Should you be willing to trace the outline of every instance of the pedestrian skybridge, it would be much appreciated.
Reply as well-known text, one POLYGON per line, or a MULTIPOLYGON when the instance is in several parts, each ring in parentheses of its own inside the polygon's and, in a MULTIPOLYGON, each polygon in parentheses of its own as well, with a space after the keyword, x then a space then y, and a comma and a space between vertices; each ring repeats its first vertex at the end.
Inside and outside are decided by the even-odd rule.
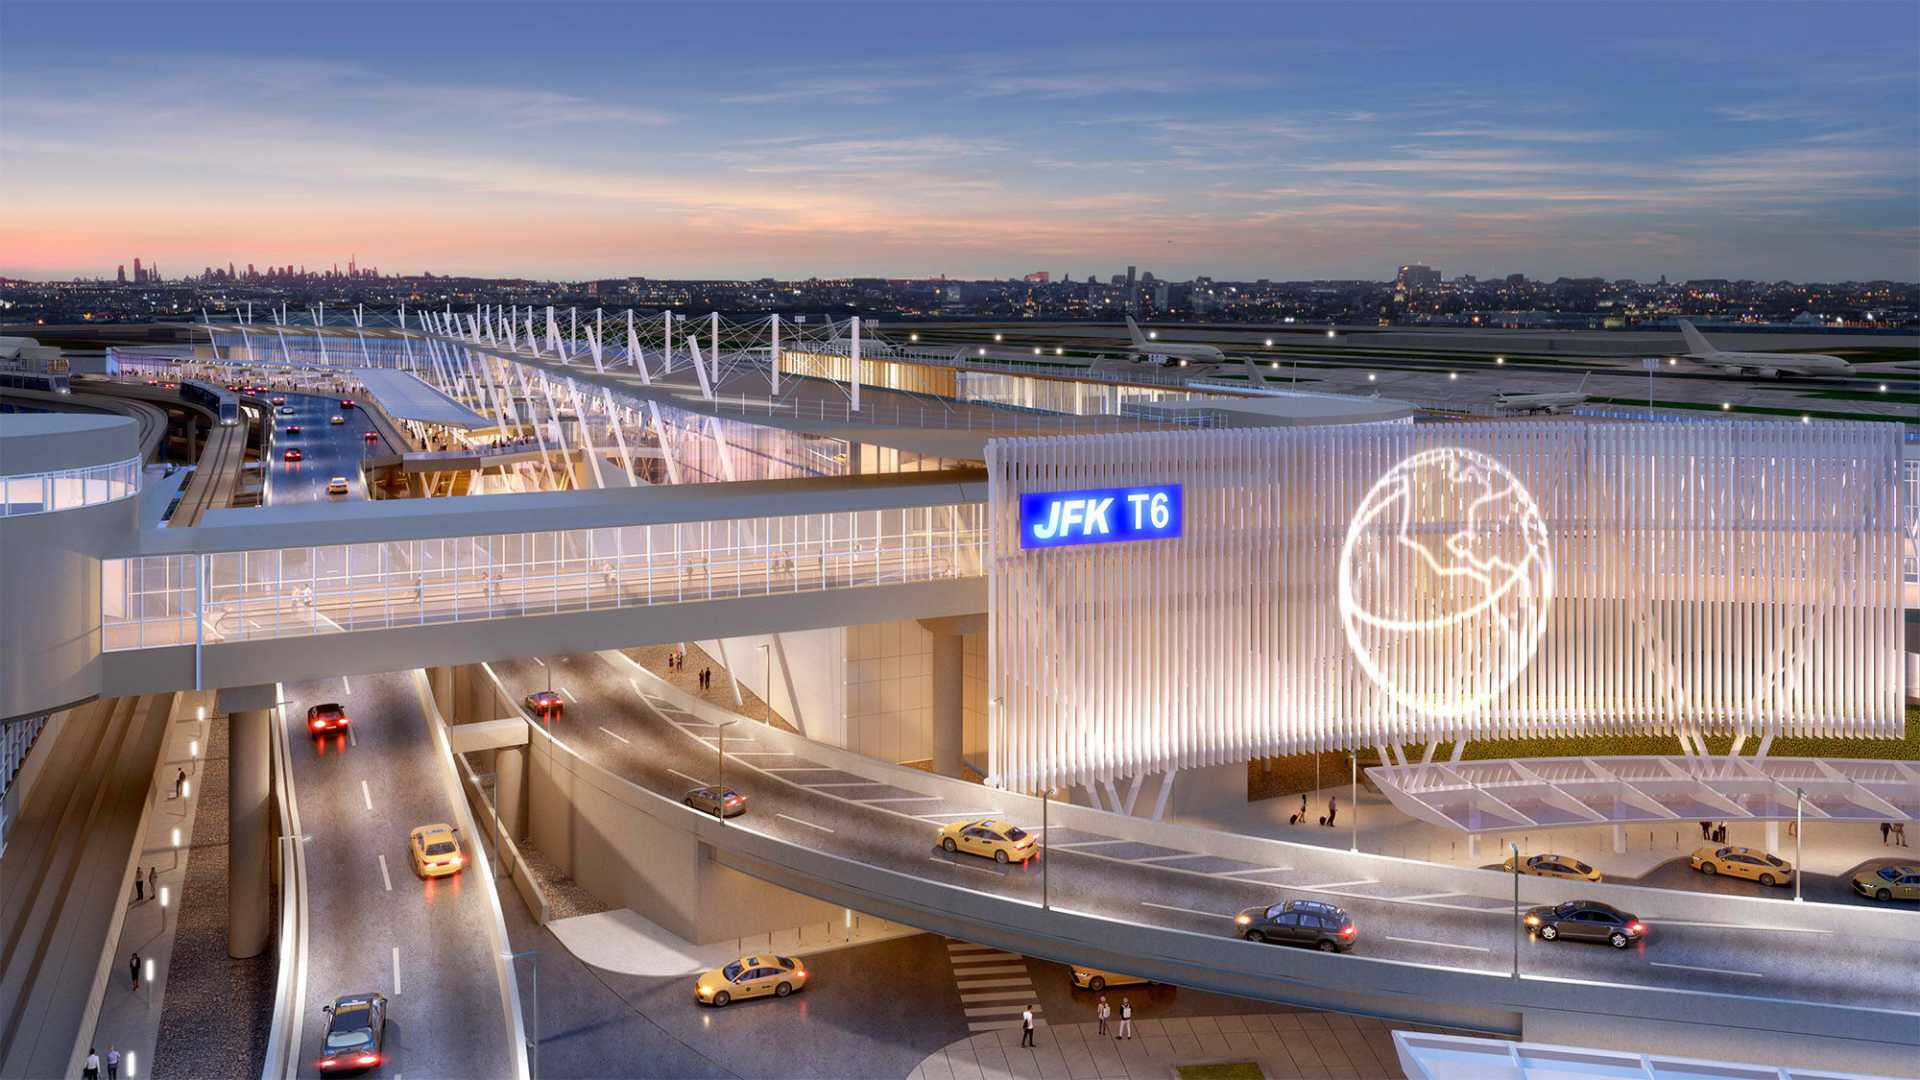
POLYGON ((1696 821, 1783 821, 1802 815, 1809 821, 1920 821, 1920 767, 1902 761, 1678 756, 1547 758, 1370 767, 1367 774, 1398 809, 1423 821, 1472 834, 1522 829, 1696 821))
POLYGON ((101 648, 113 690, 164 679, 153 667, 192 665, 192 685, 211 684, 237 664, 290 664, 298 671, 327 661, 365 672, 462 656, 468 661, 581 648, 970 613, 984 608, 984 491, 963 472, 519 495, 330 506, 317 504, 218 513, 199 529, 144 532, 141 554, 101 560, 101 648))

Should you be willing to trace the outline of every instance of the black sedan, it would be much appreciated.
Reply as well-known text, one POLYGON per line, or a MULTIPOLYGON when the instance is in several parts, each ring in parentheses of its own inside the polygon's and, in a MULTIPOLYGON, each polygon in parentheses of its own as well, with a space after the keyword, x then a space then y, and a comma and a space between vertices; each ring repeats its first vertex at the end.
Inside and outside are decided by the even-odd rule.
POLYGON ((1645 937, 1646 927, 1637 917, 1603 902, 1588 900, 1571 900, 1558 905, 1533 907, 1526 912, 1524 920, 1530 931, 1544 941, 1554 941, 1563 938, 1607 943, 1618 949, 1624 949, 1645 937))
POLYGON ((747 797, 730 788, 724 789, 711 785, 688 791, 683 801, 692 808, 721 817, 733 817, 745 812, 747 797))
POLYGON ((1357 933, 1355 925, 1345 910, 1327 902, 1309 900, 1291 900, 1269 906, 1245 909, 1236 916, 1236 933, 1250 942, 1299 945, 1329 952, 1342 952, 1353 948, 1357 933))
POLYGON ((368 1070, 381 1064, 388 999, 376 992, 344 995, 321 1010, 329 1016, 322 1056, 316 1064, 321 1073, 368 1070))

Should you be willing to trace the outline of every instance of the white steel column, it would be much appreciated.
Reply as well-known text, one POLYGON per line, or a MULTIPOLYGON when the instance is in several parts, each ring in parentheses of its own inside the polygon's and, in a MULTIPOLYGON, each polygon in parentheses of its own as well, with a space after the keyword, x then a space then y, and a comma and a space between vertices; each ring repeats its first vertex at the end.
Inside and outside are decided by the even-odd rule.
POLYGON ((851 318, 851 407, 854 412, 860 412, 862 363, 861 354, 860 320, 857 315, 851 318))
POLYGON ((769 374, 770 395, 777 397, 779 393, 781 342, 780 341, 780 318, 777 312, 771 316, 771 340, 769 374))

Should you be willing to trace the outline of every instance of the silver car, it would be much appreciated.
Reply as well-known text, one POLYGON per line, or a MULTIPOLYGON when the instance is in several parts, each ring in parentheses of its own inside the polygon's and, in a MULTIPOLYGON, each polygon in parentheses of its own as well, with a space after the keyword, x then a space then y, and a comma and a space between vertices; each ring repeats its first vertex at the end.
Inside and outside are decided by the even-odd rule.
POLYGON ((724 789, 709 785, 689 791, 683 799, 688 806, 718 817, 733 817, 745 812, 747 797, 731 788, 724 789))

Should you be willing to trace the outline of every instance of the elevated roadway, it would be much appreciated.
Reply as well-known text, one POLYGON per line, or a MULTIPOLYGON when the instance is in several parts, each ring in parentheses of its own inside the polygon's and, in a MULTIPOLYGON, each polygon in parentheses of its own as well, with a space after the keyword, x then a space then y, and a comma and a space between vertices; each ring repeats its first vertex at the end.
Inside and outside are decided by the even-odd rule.
MULTIPOLYGON (((1637 912, 1653 927, 1649 942, 1628 951, 1521 940, 1516 980, 1511 878, 1483 871, 1446 871, 1423 864, 1138 821, 1055 803, 1045 814, 1036 801, 858 757, 753 724, 740 724, 727 737, 727 782, 749 795, 750 813, 724 825, 706 819, 691 824, 721 863, 818 898, 1021 953, 1142 974, 1169 982, 1267 999, 1518 1033, 1526 1015, 1707 1024, 1722 1029, 1795 1032, 1842 1049, 1884 1040, 1920 1047, 1920 1020, 1909 977, 1920 957, 1910 915, 1625 888, 1521 879, 1524 904, 1591 895, 1637 912), (1232 935, 1237 910, 1290 897, 1327 899, 1348 908, 1361 930, 1353 954, 1330 956, 1244 943, 1232 935), (1048 818, 1046 863, 1010 867, 937 850, 939 824, 973 816, 1005 816, 1034 831, 1048 818)), ((586 760, 668 801, 716 777, 716 716, 618 654, 491 664, 510 701, 551 684, 569 703, 552 736, 586 760)))
POLYGON ((300 1024, 299 1075, 316 1075, 328 1018, 319 1010, 340 995, 378 990, 390 1000, 381 1076, 516 1076, 514 1040, 500 977, 499 903, 481 867, 470 859, 478 837, 461 836, 470 864, 457 875, 422 880, 410 863, 409 834, 415 825, 462 822, 464 811, 450 773, 452 762, 439 749, 413 672, 348 679, 337 678, 285 685, 284 719, 305 850, 309 932, 306 956, 306 998, 297 1012, 300 1024), (312 739, 304 723, 308 705, 341 702, 353 720, 348 734, 312 739))
POLYGON ((365 437, 370 432, 376 435, 375 447, 385 445, 366 410, 342 408, 338 397, 289 392, 282 395, 292 413, 284 416, 269 402, 271 434, 264 444, 264 467, 267 473, 265 500, 270 506, 296 502, 362 501, 368 498, 362 463, 370 449, 365 437), (346 478, 349 491, 343 495, 330 495, 326 489, 332 477, 346 478), (285 451, 298 448, 303 458, 297 462, 284 461, 285 451), (343 423, 337 426, 330 423, 332 416, 340 416, 343 423), (288 432, 290 425, 302 429, 297 433, 288 432))

